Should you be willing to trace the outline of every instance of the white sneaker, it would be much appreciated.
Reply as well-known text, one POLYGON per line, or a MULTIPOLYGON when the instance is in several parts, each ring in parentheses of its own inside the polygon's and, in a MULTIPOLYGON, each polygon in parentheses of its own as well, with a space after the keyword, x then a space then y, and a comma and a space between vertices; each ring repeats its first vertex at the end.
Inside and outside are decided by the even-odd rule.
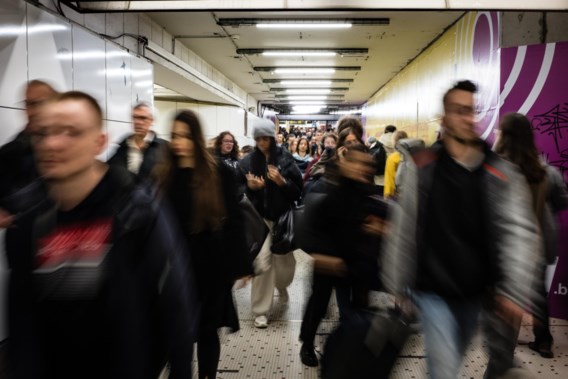
POLYGON ((279 299, 281 304, 285 304, 284 305, 289 303, 289 296, 288 292, 286 288, 282 289, 278 289, 279 295, 279 299))
POLYGON ((257 317, 256 317, 254 321, 254 327, 262 329, 267 328, 268 324, 267 316, 261 315, 257 317))

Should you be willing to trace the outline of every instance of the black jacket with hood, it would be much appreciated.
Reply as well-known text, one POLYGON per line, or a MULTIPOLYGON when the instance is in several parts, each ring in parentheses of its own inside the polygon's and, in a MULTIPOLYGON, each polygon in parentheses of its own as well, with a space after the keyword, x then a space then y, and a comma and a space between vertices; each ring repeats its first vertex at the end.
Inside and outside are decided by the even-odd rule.
POLYGON ((274 151, 267 162, 265 156, 258 148, 241 160, 240 164, 240 168, 242 175, 241 180, 246 184, 246 174, 251 173, 256 176, 264 178, 265 182, 265 186, 262 190, 254 191, 247 187, 246 194, 262 217, 272 221, 277 221, 278 217, 290 209, 295 201, 299 200, 301 194, 303 183, 301 174, 292 155, 281 147, 275 146, 273 141, 274 151), (273 165, 279 169, 281 175, 285 178, 286 182, 281 188, 267 177, 267 164, 273 165))

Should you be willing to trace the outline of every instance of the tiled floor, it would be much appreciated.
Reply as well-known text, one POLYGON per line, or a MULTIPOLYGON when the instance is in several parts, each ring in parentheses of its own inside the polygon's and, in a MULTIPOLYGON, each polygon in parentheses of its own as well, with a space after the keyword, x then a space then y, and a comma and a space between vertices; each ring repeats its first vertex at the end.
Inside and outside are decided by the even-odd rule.
MULTIPOLYGON (((222 335, 222 347, 218 378, 227 379, 245 378, 260 379, 319 378, 318 368, 310 368, 302 365, 299 356, 300 344, 298 338, 306 295, 310 293, 310 258, 301 251, 296 251, 297 267, 294 281, 289 289, 290 299, 288 306, 280 304, 276 292, 273 313, 269 316, 270 322, 268 329, 256 329, 253 325, 253 318, 250 312, 250 285, 235 292, 241 323, 241 329, 238 333, 222 335)), ((531 372, 537 378, 568 378, 568 321, 560 320, 552 320, 552 331, 555 341, 554 349, 555 359, 545 359, 533 352, 525 345, 518 345, 516 352, 516 358, 521 366, 531 372)), ((401 357, 395 365, 391 374, 391 379, 427 378, 422 336, 418 334, 411 337, 401 352, 401 357)), ((482 378, 487 360, 482 339, 478 335, 471 345, 463 362, 460 378, 482 378)), ((321 324, 316 341, 316 349, 321 351, 326 337, 338 323, 338 314, 333 300, 326 318, 321 324)), ((529 316, 523 324, 519 340, 528 341, 532 335, 529 316)), ((379 306, 384 307, 393 303, 387 295, 379 295, 372 300, 379 306)))

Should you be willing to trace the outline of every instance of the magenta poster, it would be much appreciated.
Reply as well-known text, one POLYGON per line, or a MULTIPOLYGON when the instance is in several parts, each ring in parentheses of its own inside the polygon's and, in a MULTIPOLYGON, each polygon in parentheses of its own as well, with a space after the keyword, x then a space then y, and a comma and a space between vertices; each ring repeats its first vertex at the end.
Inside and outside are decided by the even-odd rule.
MULTIPOLYGON (((568 76, 565 71, 568 66, 568 42, 505 48, 501 50, 501 79, 500 116, 512 112, 524 113, 531 120, 538 148, 550 164, 556 167, 562 172, 565 182, 568 182, 568 76)), ((564 211, 560 216, 558 259, 551 284, 549 301, 551 317, 568 319, 568 212, 564 211)))

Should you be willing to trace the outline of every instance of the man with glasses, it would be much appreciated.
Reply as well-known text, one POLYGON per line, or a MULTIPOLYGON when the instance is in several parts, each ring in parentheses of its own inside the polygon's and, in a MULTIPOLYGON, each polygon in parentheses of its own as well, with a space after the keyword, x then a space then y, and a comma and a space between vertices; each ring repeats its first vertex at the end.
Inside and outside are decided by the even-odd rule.
POLYGON ((132 113, 134 133, 123 140, 119 145, 118 149, 108 162, 111 165, 117 165, 126 168, 140 181, 145 181, 149 179, 154 166, 162 157, 163 149, 167 142, 157 137, 156 133, 150 130, 154 120, 152 109, 154 108, 149 104, 142 102, 134 106, 132 113))
MULTIPOLYGON (((537 258, 539 234, 532 209, 529 190, 518 169, 493 153, 475 131, 475 84, 469 81, 460 81, 447 91, 443 97, 442 140, 436 148, 414 154, 412 168, 407 171, 404 195, 395 207, 391 218, 392 231, 388 240, 383 263, 383 282, 389 291, 402 298, 410 291, 412 298, 421 311, 425 345, 428 356, 429 376, 434 379, 455 379, 458 375, 464 353, 478 326, 478 317, 482 308, 489 315, 505 320, 513 319, 530 300, 532 269, 537 258)), ((498 378, 503 372, 487 372, 486 378, 498 378)), ((492 332, 504 332, 493 327, 492 332)))
POLYGON ((82 92, 73 91, 61 94, 43 106, 31 139, 37 163, 37 168, 48 194, 35 208, 25 213, 14 230, 14 243, 8 253, 14 258, 10 273, 8 303, 10 363, 13 376, 20 378, 157 378, 168 360, 173 377, 191 377, 191 358, 197 318, 194 293, 180 246, 181 242, 169 219, 146 192, 134 185, 132 178, 122 173, 123 169, 109 166, 96 158, 106 148, 107 136, 103 130, 102 109, 92 97, 82 92))

